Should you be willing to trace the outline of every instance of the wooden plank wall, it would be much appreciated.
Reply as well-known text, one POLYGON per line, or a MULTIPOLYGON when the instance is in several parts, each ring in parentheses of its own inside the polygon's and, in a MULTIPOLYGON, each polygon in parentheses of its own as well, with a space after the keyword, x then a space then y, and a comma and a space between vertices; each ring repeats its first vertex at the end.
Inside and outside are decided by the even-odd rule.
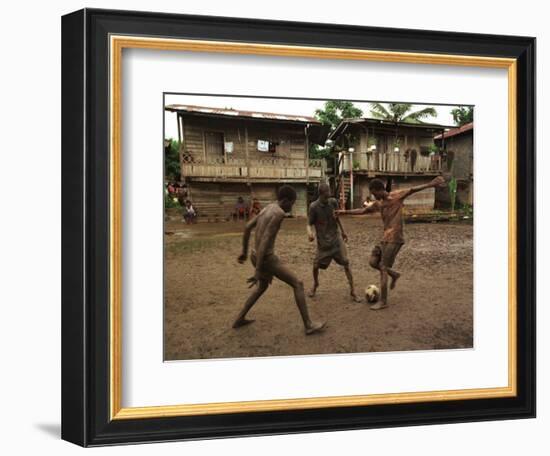
POLYGON ((308 208, 307 203, 307 189, 306 185, 293 186, 297 193, 297 200, 293 208, 292 212, 294 216, 304 217, 307 216, 307 212, 308 208))
MULTIPOLYGON (((262 208, 277 200, 277 190, 280 184, 253 184, 249 186, 243 183, 220 183, 192 182, 189 184, 190 192, 190 199, 198 212, 200 221, 221 221, 230 219, 239 196, 243 197, 245 203, 249 204, 253 198, 258 198, 262 208)), ((293 210, 293 215, 302 217, 307 215, 307 193, 305 184, 298 184, 293 186, 297 193, 298 198, 293 210)))
POLYGON ((473 130, 456 136, 451 137, 445 140, 446 147, 448 152, 453 154, 452 169, 452 175, 458 179, 469 179, 471 174, 473 174, 473 130))
POLYGON ((190 198, 199 214, 199 220, 204 219, 213 221, 229 219, 234 209, 238 197, 242 196, 246 202, 249 190, 247 185, 238 183, 229 184, 217 183, 193 182, 189 184, 190 192, 190 198))
POLYGON ((185 148, 184 152, 197 159, 201 160, 205 157, 204 136, 204 131, 218 131, 224 133, 224 141, 234 143, 234 152, 227 157, 246 159, 245 140, 245 125, 248 129, 248 139, 249 159, 254 160, 277 157, 300 160, 304 160, 302 167, 305 163, 306 154, 305 147, 305 134, 303 125, 284 124, 280 123, 239 119, 212 119, 185 115, 183 120, 184 126, 184 138, 185 148), (277 146, 275 154, 267 152, 261 152, 257 150, 257 140, 267 140, 281 143, 277 146))
MULTIPOLYGON (((215 183, 190 181, 190 197, 199 213, 199 220, 224 220, 230 218, 238 197, 242 196, 247 204, 254 196, 259 199, 262 207, 276 200, 276 192, 279 185, 276 178, 295 177, 305 177, 306 153, 306 142, 304 126, 284 123, 240 119, 210 118, 185 115, 183 119, 183 140, 185 147, 183 154, 191 157, 196 160, 196 164, 182 165, 186 167, 201 167, 206 155, 205 139, 205 131, 223 132, 225 142, 233 142, 234 151, 226 157, 246 164, 246 139, 245 126, 248 131, 248 157, 251 162, 258 161, 265 161, 256 167, 251 167, 251 186, 244 183, 215 183), (266 140, 279 143, 275 153, 257 151, 257 140, 266 140), (274 183, 254 183, 253 177, 262 177, 273 178, 274 183), (293 176, 285 176, 289 172, 293 176), (293 166, 299 167, 292 171, 293 166)), ((299 195, 293 215, 305 216, 307 212, 307 195, 305 183, 293 185, 299 195)), ((206 157, 207 161, 218 159, 222 164, 224 156, 218 157, 206 157)), ((239 175, 237 163, 231 170, 232 175, 239 175)), ((314 170, 312 177, 319 178, 321 170, 314 170)), ((227 169, 227 164, 220 168, 222 175, 227 169)), ((204 176, 208 174, 205 167, 204 176)))

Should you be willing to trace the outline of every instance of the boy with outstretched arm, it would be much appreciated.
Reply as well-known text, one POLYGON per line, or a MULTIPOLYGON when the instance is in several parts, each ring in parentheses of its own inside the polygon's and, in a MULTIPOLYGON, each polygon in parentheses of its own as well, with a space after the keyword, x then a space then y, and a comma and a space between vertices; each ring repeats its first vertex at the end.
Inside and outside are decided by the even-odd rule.
POLYGON ((388 276, 391 278, 390 289, 394 289, 395 285, 401 274, 392 269, 396 256, 404 243, 403 230, 403 216, 402 211, 405 199, 409 196, 420 191, 445 185, 445 180, 442 176, 438 176, 429 183, 402 190, 388 192, 380 179, 372 179, 369 184, 369 190, 375 198, 374 202, 366 204, 363 208, 351 210, 339 210, 336 214, 362 214, 379 211, 383 222, 383 234, 381 242, 372 251, 369 262, 370 266, 380 271, 381 291, 381 300, 370 307, 373 311, 386 308, 388 304, 387 288, 388 276))

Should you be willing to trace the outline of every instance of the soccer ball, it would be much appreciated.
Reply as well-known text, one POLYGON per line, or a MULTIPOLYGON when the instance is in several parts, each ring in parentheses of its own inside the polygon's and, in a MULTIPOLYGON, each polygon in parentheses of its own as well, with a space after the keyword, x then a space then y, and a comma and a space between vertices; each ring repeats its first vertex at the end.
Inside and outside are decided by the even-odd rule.
POLYGON ((380 295, 380 291, 379 288, 375 285, 368 285, 370 286, 366 287, 365 292, 366 301, 370 303, 376 303, 379 299, 380 295))

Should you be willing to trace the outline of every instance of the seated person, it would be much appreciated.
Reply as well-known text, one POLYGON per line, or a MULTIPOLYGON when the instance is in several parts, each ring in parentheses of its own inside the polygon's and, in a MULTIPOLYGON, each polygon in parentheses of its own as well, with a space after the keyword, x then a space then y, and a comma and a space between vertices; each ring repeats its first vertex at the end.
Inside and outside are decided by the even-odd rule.
POLYGON ((197 214, 190 200, 186 200, 185 203, 183 211, 183 216, 185 223, 189 224, 194 223, 196 223, 197 214))
POLYGON ((238 197, 238 198, 233 215, 233 219, 236 220, 240 220, 240 219, 244 220, 246 219, 248 210, 243 198, 242 197, 238 197))
POLYGON ((251 205, 249 209, 249 218, 253 218, 258 215, 261 211, 261 207, 260 203, 257 198, 253 198, 251 205))

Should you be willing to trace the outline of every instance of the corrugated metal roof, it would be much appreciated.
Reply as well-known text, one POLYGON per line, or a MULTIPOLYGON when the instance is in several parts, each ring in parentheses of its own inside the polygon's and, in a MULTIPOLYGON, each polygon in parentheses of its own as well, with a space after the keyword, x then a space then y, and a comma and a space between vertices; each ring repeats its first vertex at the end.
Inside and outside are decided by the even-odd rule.
MULTIPOLYGON (((358 124, 366 125, 369 127, 391 128, 400 127, 427 130, 443 130, 453 128, 452 126, 448 126, 437 124, 420 123, 400 122, 395 122, 383 119, 367 118, 347 118, 342 120, 333 132, 329 136, 330 139, 338 138, 345 130, 349 125, 358 124)), ((433 131, 430 135, 434 133, 433 131)))
POLYGON ((391 126, 408 127, 430 129, 439 129, 454 128, 451 126, 422 122, 417 123, 409 122, 395 122, 390 120, 364 117, 365 118, 349 118, 343 119, 342 123, 348 122, 349 123, 366 123, 374 125, 391 126))
POLYGON ((172 112, 183 112, 194 113, 202 115, 209 115, 239 117, 245 117, 259 119, 273 120, 288 121, 306 123, 312 123, 319 124, 320 122, 313 117, 300 115, 296 115, 276 113, 253 111, 237 110, 229 108, 219 108, 190 105, 171 104, 166 106, 165 110, 172 112))
MULTIPOLYGON (((450 137, 459 135, 471 130, 473 130, 474 126, 474 122, 470 122, 460 127, 452 129, 444 133, 444 138, 448 138, 450 137)), ((441 134, 434 136, 434 140, 442 139, 443 136, 441 134)))

